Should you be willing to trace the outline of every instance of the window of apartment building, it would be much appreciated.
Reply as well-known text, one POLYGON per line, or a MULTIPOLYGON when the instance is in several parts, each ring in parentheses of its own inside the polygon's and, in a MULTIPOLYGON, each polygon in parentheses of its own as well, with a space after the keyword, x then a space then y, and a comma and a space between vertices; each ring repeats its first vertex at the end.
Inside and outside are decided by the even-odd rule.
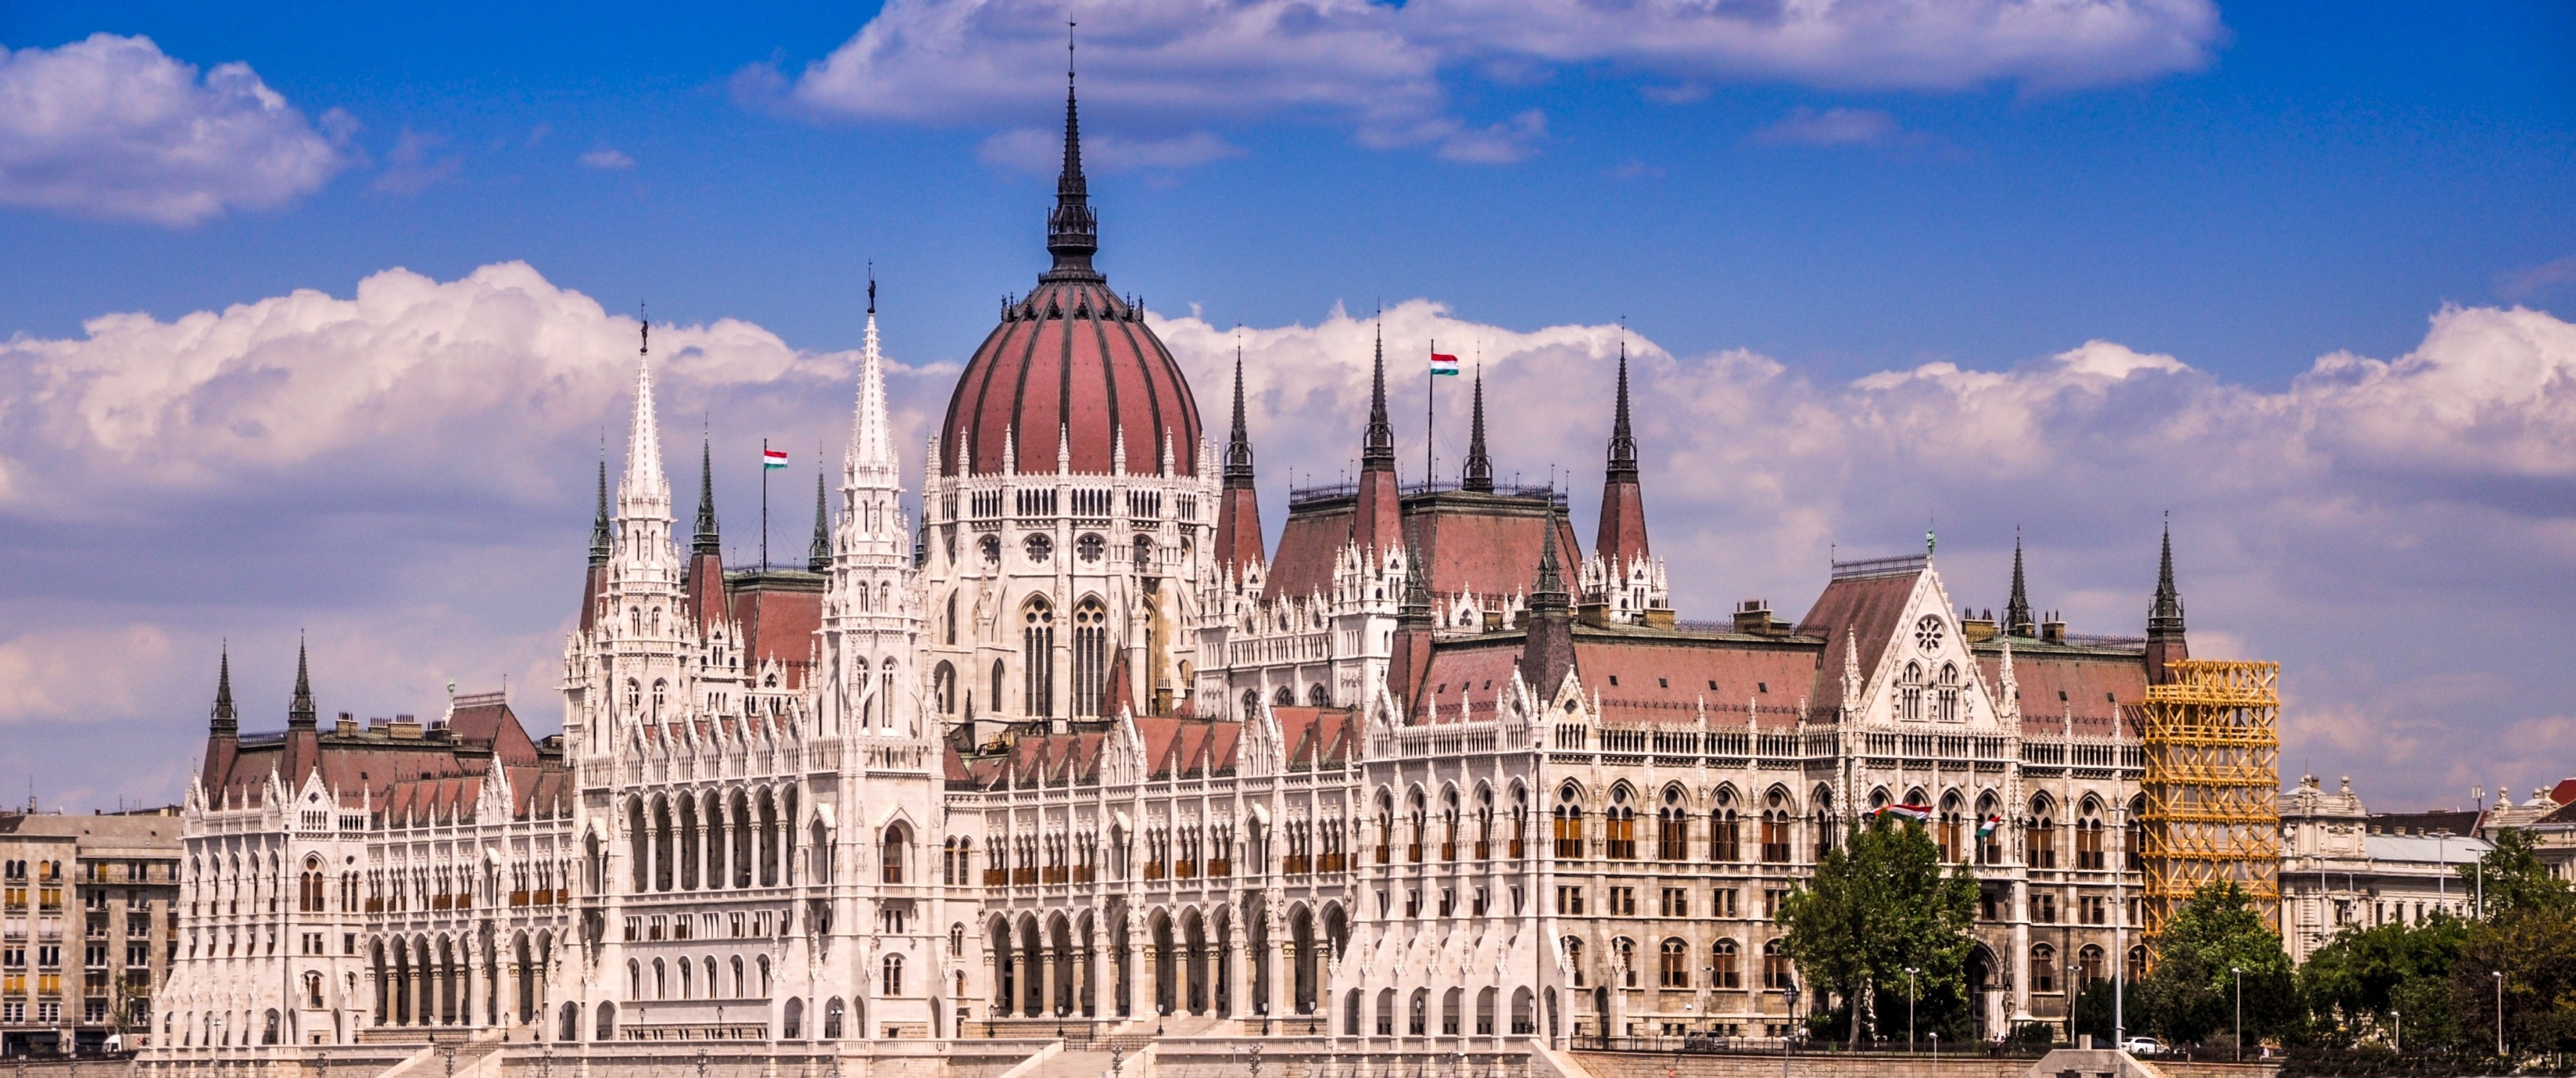
POLYGON ((1735 888, 1719 887, 1712 890, 1711 917, 1730 918, 1738 916, 1737 892, 1735 888))
POLYGON ((1737 944, 1732 939, 1719 939, 1710 946, 1710 987, 1722 989, 1733 989, 1742 987, 1737 944))
POLYGON ((94 1024, 105 1022, 107 1017, 108 1000, 104 998, 92 998, 86 1000, 83 1008, 84 1022, 94 1024))
POLYGON ((19 1024, 25 1021, 26 1008, 24 1003, 19 1001, 9 1001, 0 1005, 0 1022, 5 1022, 11 1024, 19 1024))
POLYGON ((2093 925, 2107 925, 2109 922, 2107 898, 2100 896, 2083 896, 2079 900, 2082 923, 2093 925))
POLYGON ((2036 923, 2055 923, 2057 919, 2057 895, 2053 892, 2042 891, 2032 894, 2032 920, 2036 923))
POLYGON ((1780 940, 1775 939, 1765 942, 1763 949, 1763 986, 1766 990, 1777 991, 1785 989, 1794 983, 1794 962, 1784 953, 1780 940))
POLYGON ((1780 906, 1788 894, 1788 890, 1777 888, 1766 888, 1763 893, 1763 917, 1767 920, 1777 920, 1780 906))
POLYGON ((1608 904, 1605 912, 1612 916, 1635 916, 1637 911, 1636 888, 1628 886, 1613 886, 1608 889, 1608 904))
POLYGON ((1560 915, 1580 915, 1585 912, 1584 897, 1584 889, 1578 885, 1561 885, 1556 888, 1556 912, 1560 915))
POLYGON ((1997 888, 1981 888, 1979 894, 1979 918, 1986 920, 1995 920, 1998 916, 1998 909, 2002 894, 1997 888))
POLYGON ((1688 889, 1668 886, 1660 889, 1658 908, 1659 917, 1689 917, 1688 889))

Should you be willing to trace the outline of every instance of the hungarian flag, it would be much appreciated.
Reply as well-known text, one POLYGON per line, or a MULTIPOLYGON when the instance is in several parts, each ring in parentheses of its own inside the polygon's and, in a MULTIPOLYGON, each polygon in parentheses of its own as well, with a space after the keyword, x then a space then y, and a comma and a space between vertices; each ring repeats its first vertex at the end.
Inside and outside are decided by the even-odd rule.
POLYGON ((1915 804, 1892 804, 1877 810, 1879 814, 1890 814, 1919 823, 1929 822, 1933 813, 1931 807, 1915 804))
POLYGON ((1460 374, 1460 362, 1457 356, 1435 353, 1430 354, 1431 374, 1438 376, 1456 376, 1460 374))
POLYGON ((788 468, 788 454, 782 450, 763 448, 763 470, 776 470, 788 468))
POLYGON ((1989 837, 1999 828, 2003 821, 2001 815, 1990 815, 1978 823, 1976 834, 1977 838, 1982 839, 1989 837))

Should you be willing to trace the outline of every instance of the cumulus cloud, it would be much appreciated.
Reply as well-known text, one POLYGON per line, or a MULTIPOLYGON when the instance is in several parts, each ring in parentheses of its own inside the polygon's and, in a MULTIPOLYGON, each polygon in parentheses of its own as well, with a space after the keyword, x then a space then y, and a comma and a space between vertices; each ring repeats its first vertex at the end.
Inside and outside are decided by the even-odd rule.
MULTIPOLYGON (((2421 804, 2473 779, 2526 786, 2557 777, 2543 752, 2496 759, 2485 745, 2568 743, 2576 697, 2557 677, 2576 553, 2576 326, 2534 309, 2453 306, 2434 313, 2419 345, 2393 358, 2330 354, 2278 388, 2236 384, 2175 356, 2101 340, 2007 363, 1934 362, 1833 382, 1748 350, 1682 356, 1628 333, 1655 550, 1670 561, 1684 616, 1707 616, 1756 595, 1793 618, 1821 588, 1827 559, 1905 551, 1932 521, 1952 596, 1967 606, 2001 606, 2016 524, 2028 543, 2035 600, 2087 632, 2139 632, 2153 578, 2156 528, 2170 509, 2196 651, 2288 663, 2285 768, 2356 773, 2376 804, 2421 804)), ((389 269, 342 297, 311 290, 184 316, 102 315, 78 337, 0 342, 0 549, 20 571, 0 655, 0 769, 33 759, 108 794, 165 797, 198 728, 219 640, 232 638, 238 686, 254 728, 279 723, 298 629, 310 631, 325 710, 434 712, 445 683, 521 686, 519 707, 541 729, 557 720, 547 693, 577 590, 599 447, 620 462, 638 324, 513 262, 447 282, 389 269), (103 722, 170 760, 81 775, 75 733, 103 722)), ((654 364, 671 473, 684 504, 694 500, 693 427, 713 438, 725 541, 738 562, 757 552, 757 443, 764 437, 796 454, 781 506, 845 440, 853 357, 794 346, 755 324, 723 319, 654 329, 654 364)), ((1618 326, 1494 327, 1417 299, 1384 312, 1407 479, 1423 461, 1421 357, 1431 342, 1482 363, 1501 474, 1568 485, 1579 523, 1595 510, 1618 326)), ((1353 466, 1376 326, 1337 309, 1311 324, 1247 328, 1155 315, 1217 431, 1239 336, 1269 524, 1276 533, 1288 485, 1333 481, 1353 466)), ((947 399, 956 357, 899 355, 893 394, 910 476, 947 399)), ((1465 450, 1464 385, 1442 387, 1438 466, 1452 476, 1465 450)), ((779 510, 772 537, 792 549, 810 521, 779 510)))
MULTIPOLYGON (((1511 139, 1526 117, 1486 125, 1455 116, 1446 77, 1517 84, 1560 66, 1597 65, 1656 81, 1642 90, 1658 101, 1690 101, 1708 81, 1778 81, 1825 88, 1941 91, 2007 80, 2042 89, 2116 84, 2199 68, 2222 31, 2209 0, 2002 0, 1717 4, 1677 0, 1608 5, 1555 0, 1424 0, 1399 6, 1359 0, 1148 0, 1076 5, 1085 95, 1115 106, 1119 115, 1184 124, 1287 116, 1345 124, 1372 147, 1427 145, 1454 159, 1500 161, 1525 155, 1528 138, 1511 139)), ((748 67, 733 80, 737 97, 815 115, 938 123, 977 123, 1022 119, 1061 93, 1066 8, 1033 0, 893 0, 843 45, 791 78, 767 64, 748 67)))
MULTIPOLYGON (((0 49, 0 203, 106 218, 189 226, 236 209, 274 208, 320 188, 350 161, 346 153, 244 63, 224 63, 206 71, 167 55, 149 38, 100 34, 56 48, 0 49)), ((323 130, 345 134, 355 123, 335 111, 324 116, 323 130)))
POLYGON ((579 155, 579 161, 583 166, 596 169, 615 170, 630 168, 636 163, 630 156, 613 148, 602 147, 579 155))

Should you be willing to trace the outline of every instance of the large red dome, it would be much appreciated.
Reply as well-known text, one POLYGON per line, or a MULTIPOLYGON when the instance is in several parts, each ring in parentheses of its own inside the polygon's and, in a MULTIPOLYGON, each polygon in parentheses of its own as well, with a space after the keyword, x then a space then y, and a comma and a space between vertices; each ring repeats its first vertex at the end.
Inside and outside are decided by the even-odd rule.
POLYGON ((1069 439, 1070 468, 1078 473, 1106 473, 1112 469, 1116 441, 1123 435, 1127 472, 1156 472, 1167 435, 1178 474, 1194 475, 1201 424, 1190 388, 1170 353, 1143 321, 1143 313, 1111 293, 1096 273, 1077 279, 1059 270, 1047 274, 1034 292, 1014 304, 965 367, 949 405, 939 445, 941 474, 992 474, 1005 470, 1006 431, 1017 450, 1010 466, 1023 473, 1056 471, 1061 440, 1069 439))
POLYGON ((1064 167, 1059 180, 1059 202, 1050 215, 1048 248, 1055 262, 1032 293, 1006 305, 1002 321, 970 359, 951 398, 938 445, 940 474, 997 474, 1005 469, 1006 445, 1016 445, 1008 466, 1022 473, 1054 472, 1062 451, 1074 472, 1109 473, 1122 437, 1128 473, 1155 473, 1168 438, 1176 473, 1194 476, 1201 428, 1194 398, 1170 353, 1144 322, 1142 311, 1113 294, 1090 260, 1097 247, 1095 221, 1081 168, 1076 106, 1069 87, 1064 167))

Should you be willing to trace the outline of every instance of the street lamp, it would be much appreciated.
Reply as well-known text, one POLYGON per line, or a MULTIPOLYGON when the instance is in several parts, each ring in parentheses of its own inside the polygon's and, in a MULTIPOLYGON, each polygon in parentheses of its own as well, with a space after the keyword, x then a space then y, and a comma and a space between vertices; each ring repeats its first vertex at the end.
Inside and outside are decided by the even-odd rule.
POLYGON ((2490 971, 2495 983, 2495 999, 2496 1055, 2501 1059, 2505 1054, 2503 1013, 2503 975, 2500 970, 2490 971))
POLYGON ((1908 998, 1908 1053, 1913 1053, 1916 1036, 1915 1014, 1916 1010, 1918 968, 1909 966, 1905 968, 1908 978, 1909 987, 1908 998))
POLYGON ((2391 1012, 2395 1027, 2395 1051, 2402 1053, 2402 1010, 2393 1007, 2391 1012))
POLYGON ((1794 1025, 1797 1017, 1796 1007, 1800 992, 1793 977, 1785 982, 1784 993, 1789 1022, 1784 1024, 1782 1040, 1783 1048, 1783 1078, 1788 1078, 1790 1062, 1791 1029, 1794 1025))
POLYGON ((2234 1048, 2235 1061, 2242 1062, 2242 967, 2230 967, 2234 982, 2235 1011, 2234 1048))

